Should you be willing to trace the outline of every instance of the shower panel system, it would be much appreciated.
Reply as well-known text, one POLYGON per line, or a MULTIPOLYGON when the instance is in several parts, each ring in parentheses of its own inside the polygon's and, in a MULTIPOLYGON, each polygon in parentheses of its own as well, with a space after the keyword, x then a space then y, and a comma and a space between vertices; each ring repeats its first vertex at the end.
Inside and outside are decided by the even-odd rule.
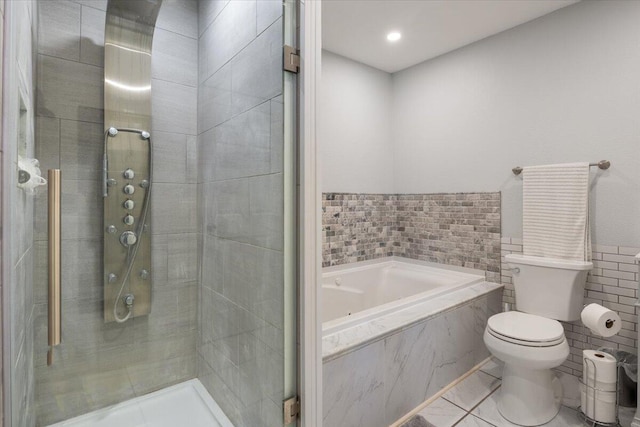
POLYGON ((104 198, 104 275, 104 322, 124 322, 133 317, 149 314, 151 307, 151 257, 150 202, 152 183, 151 89, 151 53, 154 28, 162 0, 109 0, 106 14, 104 100, 105 118, 102 191, 104 198))

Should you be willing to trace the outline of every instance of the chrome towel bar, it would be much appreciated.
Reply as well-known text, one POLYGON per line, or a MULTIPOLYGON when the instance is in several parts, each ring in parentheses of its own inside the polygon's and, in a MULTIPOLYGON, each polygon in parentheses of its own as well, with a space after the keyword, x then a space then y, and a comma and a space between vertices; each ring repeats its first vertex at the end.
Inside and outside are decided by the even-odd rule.
MULTIPOLYGON (((609 169, 611 165, 610 161, 606 160, 602 160, 596 163, 590 163, 589 166, 594 167, 592 166, 596 166, 600 169, 604 170, 609 169)), ((522 173, 523 169, 523 168, 519 166, 512 168, 512 172, 516 175, 520 175, 522 173)))

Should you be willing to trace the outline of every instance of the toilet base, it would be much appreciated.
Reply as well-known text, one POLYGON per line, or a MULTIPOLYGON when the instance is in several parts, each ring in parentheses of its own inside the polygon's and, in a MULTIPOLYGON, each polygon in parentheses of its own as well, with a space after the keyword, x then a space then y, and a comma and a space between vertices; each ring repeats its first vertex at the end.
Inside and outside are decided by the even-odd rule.
POLYGON ((562 386, 559 380, 550 369, 534 370, 525 368, 521 366, 512 366, 505 364, 503 371, 502 384, 498 401, 498 410, 504 418, 513 423, 523 426, 535 426, 547 423, 555 417, 559 412, 562 400, 562 386))

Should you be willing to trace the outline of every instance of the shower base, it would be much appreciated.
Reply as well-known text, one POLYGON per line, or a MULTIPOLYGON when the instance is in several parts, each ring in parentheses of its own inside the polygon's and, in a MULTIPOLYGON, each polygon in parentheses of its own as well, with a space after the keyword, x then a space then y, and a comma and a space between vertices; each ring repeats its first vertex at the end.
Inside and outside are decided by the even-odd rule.
POLYGON ((158 391, 71 419, 51 425, 50 427, 171 427, 187 425, 191 427, 233 427, 232 424, 206 390, 199 380, 194 379, 158 391))

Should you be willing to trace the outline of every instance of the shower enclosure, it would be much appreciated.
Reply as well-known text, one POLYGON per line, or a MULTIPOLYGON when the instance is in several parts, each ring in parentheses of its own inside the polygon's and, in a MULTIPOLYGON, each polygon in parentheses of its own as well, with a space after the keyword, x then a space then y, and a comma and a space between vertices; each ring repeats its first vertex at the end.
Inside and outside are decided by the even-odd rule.
MULTIPOLYGON (((296 2, 261 0, 80 0, 0 1, 4 27, 2 165, 2 220, 3 418, 5 426, 47 426, 100 410, 102 423, 114 416, 111 404, 121 408, 162 389, 167 397, 180 384, 191 384, 235 426, 284 426, 283 402, 296 394, 296 219, 295 74, 283 70, 284 45, 295 46, 296 2), (48 203, 44 185, 31 194, 18 187, 18 160, 36 158, 42 171, 61 170, 60 243, 49 245, 48 218, 57 212, 48 203), (49 271, 58 267, 51 253, 57 246, 60 260, 60 344, 51 348, 47 339, 50 325, 49 271)), ((169 401, 162 404, 179 412, 182 403, 169 401)), ((127 418, 111 425, 126 426, 140 420, 127 418)), ((164 425, 146 418, 142 409, 143 425, 164 425)), ((95 419, 74 425, 96 425, 95 419)))

